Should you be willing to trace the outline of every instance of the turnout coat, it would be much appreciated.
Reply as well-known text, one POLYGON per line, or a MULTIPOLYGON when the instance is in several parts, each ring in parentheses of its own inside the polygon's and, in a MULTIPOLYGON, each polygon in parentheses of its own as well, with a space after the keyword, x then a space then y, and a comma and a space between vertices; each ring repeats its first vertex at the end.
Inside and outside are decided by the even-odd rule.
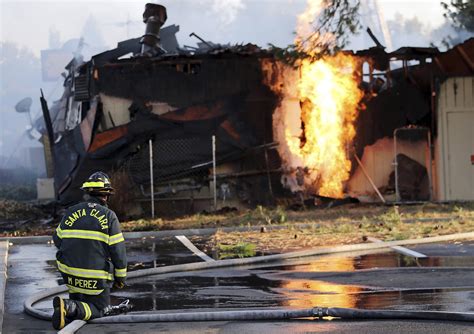
POLYGON ((92 197, 86 201, 68 208, 53 236, 54 243, 58 249, 56 256, 58 268, 62 275, 70 293, 81 293, 89 295, 97 295, 103 292, 104 288, 110 286, 110 282, 115 281, 123 282, 126 277, 126 268, 127 264, 124 240, 116 214, 101 203, 98 199, 92 197))

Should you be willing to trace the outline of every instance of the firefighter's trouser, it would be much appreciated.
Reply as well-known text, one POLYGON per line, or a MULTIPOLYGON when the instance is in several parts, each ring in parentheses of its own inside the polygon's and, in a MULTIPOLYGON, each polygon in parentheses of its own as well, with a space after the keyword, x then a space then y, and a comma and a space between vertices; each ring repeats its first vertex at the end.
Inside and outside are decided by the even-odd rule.
POLYGON ((90 295, 79 293, 69 293, 70 299, 74 301, 77 305, 77 312, 76 319, 84 320, 88 320, 104 316, 103 312, 110 304, 110 288, 106 287, 102 293, 98 295, 90 295))

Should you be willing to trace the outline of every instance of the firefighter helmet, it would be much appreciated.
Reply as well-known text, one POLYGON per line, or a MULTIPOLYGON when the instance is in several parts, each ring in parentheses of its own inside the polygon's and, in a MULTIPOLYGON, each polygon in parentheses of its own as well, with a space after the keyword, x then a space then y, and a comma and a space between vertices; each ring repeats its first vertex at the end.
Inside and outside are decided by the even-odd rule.
POLYGON ((111 184, 109 176, 105 173, 100 171, 94 173, 85 181, 80 189, 89 194, 94 195, 110 195, 114 193, 114 190, 111 184))

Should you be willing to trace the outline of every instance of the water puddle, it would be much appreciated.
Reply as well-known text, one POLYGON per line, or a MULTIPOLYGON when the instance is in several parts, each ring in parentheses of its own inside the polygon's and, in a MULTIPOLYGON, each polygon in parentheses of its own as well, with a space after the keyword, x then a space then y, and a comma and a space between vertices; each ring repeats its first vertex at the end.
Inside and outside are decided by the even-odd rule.
POLYGON ((145 282, 134 283, 124 292, 113 294, 115 302, 129 298, 137 311, 185 309, 226 308, 274 307, 281 306, 299 308, 320 307, 343 307, 371 309, 389 309, 451 311, 473 311, 474 299, 474 288, 446 289, 427 289, 392 291, 388 289, 373 289, 350 285, 333 283, 322 281, 291 281, 267 280, 254 274, 246 276, 221 278, 217 277, 184 276, 162 279, 152 279, 145 282))
POLYGON ((380 253, 343 257, 339 255, 323 256, 304 259, 300 261, 300 264, 292 265, 285 264, 279 265, 275 265, 269 264, 264 267, 270 270, 300 270, 313 272, 324 271, 351 271, 380 268, 398 268, 421 267, 474 267, 474 256, 435 256, 424 258, 415 258, 394 252, 381 250, 380 253))
MULTIPOLYGON (((456 256, 434 256, 424 259, 416 259, 393 252, 386 251, 379 253, 324 256, 291 260, 277 265, 270 263, 243 268, 228 268, 154 276, 129 281, 126 289, 112 292, 113 304, 128 297, 138 311, 182 309, 272 307, 282 306, 289 307, 335 307, 378 308, 416 310, 473 311, 474 299, 474 256, 470 253, 455 252, 456 256)), ((18 313, 22 311, 22 303, 29 295, 60 284, 60 276, 54 265, 55 248, 47 245, 12 246, 10 251, 6 304, 8 312, 18 313)), ((134 270, 202 261, 174 238, 148 238, 127 243, 129 269, 134 270)), ((42 301, 37 308, 50 309, 51 301, 42 301)))
POLYGON ((126 291, 112 294, 117 302, 125 298, 130 298, 136 309, 141 311, 193 308, 236 308, 285 306, 290 307, 312 307, 316 306, 337 307, 378 308, 465 311, 469 311, 474 300, 474 285, 471 280, 474 270, 465 268, 474 268, 474 256, 450 256, 416 259, 393 252, 378 253, 344 257, 340 255, 314 257, 287 261, 283 264, 260 264, 244 270, 237 268, 157 276, 131 282, 131 286, 126 291), (438 278, 433 281, 433 271, 440 268, 436 274, 438 278), (452 275, 458 278, 454 285, 452 275))
POLYGON ((166 238, 146 238, 128 241, 127 244, 127 252, 128 266, 129 270, 137 270, 170 265, 174 265, 202 261, 199 257, 191 253, 183 244, 173 237, 168 237, 166 238))

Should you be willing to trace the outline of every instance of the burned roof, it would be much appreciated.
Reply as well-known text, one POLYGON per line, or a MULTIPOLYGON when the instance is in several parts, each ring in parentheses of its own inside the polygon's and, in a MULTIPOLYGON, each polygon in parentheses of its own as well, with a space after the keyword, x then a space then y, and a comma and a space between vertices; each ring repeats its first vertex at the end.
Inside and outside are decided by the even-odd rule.
POLYGON ((434 58, 434 62, 436 70, 441 74, 445 76, 465 76, 474 74, 474 38, 470 38, 462 43, 455 46, 449 50, 443 53, 441 53, 434 58))

